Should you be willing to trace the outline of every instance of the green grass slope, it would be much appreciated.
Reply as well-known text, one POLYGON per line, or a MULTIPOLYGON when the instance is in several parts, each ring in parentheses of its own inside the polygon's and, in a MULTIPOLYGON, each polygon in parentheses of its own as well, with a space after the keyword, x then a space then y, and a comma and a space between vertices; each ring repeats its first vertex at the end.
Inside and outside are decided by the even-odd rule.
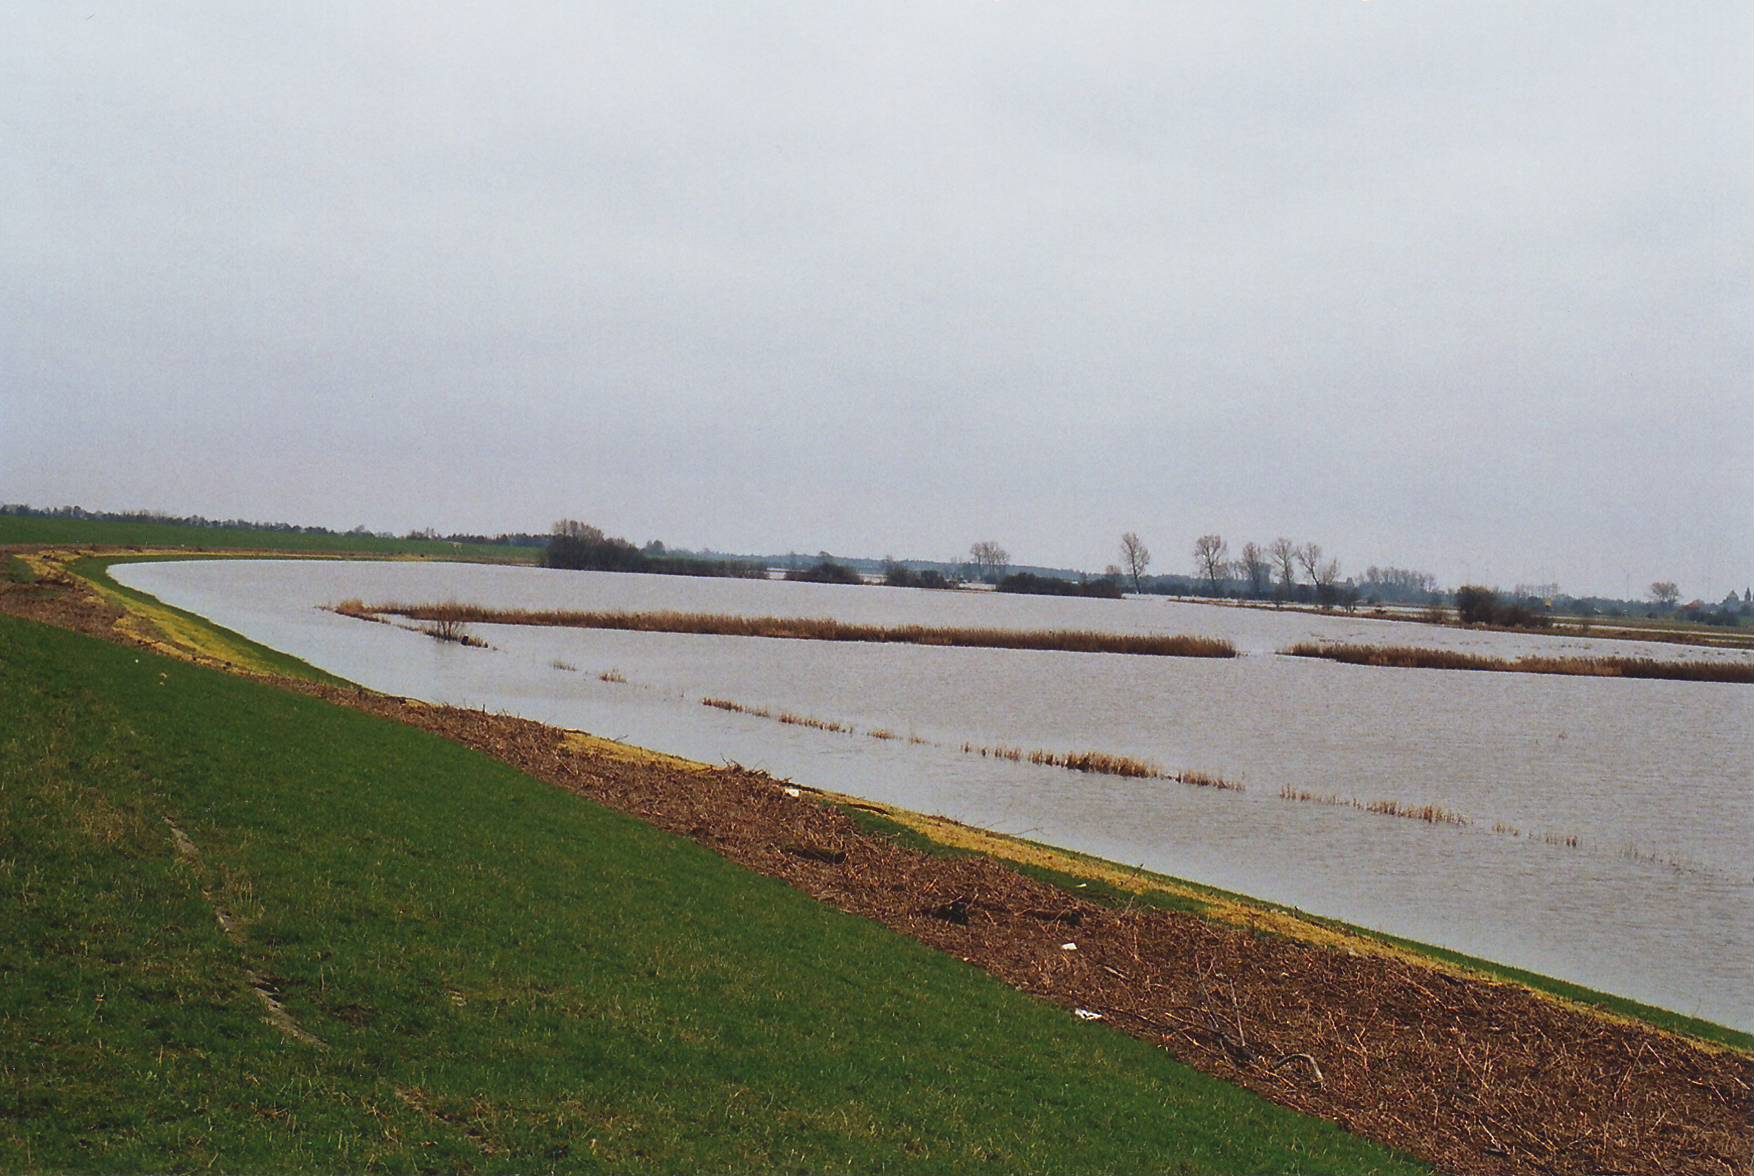
POLYGON ((368 535, 306 534, 282 531, 203 527, 164 523, 66 519, 28 516, 0 516, 0 545, 49 545, 270 550, 295 553, 406 555, 533 564, 540 558, 541 549, 494 544, 456 544, 441 540, 382 538, 368 535))
POLYGON ((1374 1146, 1180 1066, 1162 1052, 1024 997, 962 964, 437 738, 230 676, 3 617, 0 624, 0 1170, 436 1170, 1383 1171, 1413 1167, 1374 1146), (268 987, 312 1045, 266 1023, 254 983, 268 987))

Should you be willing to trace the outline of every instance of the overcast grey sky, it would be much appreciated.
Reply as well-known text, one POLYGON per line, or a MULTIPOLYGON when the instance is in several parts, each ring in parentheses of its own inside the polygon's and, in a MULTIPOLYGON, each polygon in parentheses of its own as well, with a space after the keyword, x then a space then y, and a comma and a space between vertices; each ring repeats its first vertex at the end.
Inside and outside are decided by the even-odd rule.
POLYGON ((1195 536, 1321 541, 1349 573, 1385 561, 1493 583, 1556 579, 1572 590, 1636 591, 1658 576, 1719 596, 1754 579, 1754 18, 1744 0, 1666 4, 1299 0, 1285 3, 435 4, 14 3, 0 12, 0 500, 396 528, 540 530, 563 515, 687 546, 952 558, 993 537, 1021 561, 1102 568, 1123 529, 1137 529, 1166 571, 1190 569, 1195 536))

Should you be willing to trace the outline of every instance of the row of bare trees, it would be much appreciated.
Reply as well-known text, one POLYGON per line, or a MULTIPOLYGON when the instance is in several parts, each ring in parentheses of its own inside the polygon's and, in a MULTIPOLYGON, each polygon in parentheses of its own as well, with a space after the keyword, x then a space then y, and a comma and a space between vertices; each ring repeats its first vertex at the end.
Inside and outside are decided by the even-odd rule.
POLYGON ((1222 591, 1221 583, 1233 577, 1247 583, 1250 596, 1265 597, 1276 573, 1280 596, 1294 596, 1299 583, 1299 571, 1324 603, 1334 595, 1342 574, 1338 559, 1326 557, 1321 545, 1313 542, 1298 544, 1285 537, 1279 537, 1266 547, 1251 541, 1243 544, 1238 558, 1232 561, 1228 543, 1219 533, 1199 536, 1194 545, 1196 570, 1215 595, 1222 591))

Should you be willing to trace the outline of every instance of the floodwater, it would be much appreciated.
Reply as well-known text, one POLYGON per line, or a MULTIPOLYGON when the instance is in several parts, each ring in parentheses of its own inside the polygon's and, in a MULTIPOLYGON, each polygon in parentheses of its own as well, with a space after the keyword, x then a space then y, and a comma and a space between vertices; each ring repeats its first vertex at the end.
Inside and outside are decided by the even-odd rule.
POLYGON ((1192 879, 1548 974, 1745 1029, 1754 1029, 1754 796, 1754 689, 1738 685, 1357 667, 1275 654, 1299 639, 1417 644, 1508 656, 1541 653, 1749 659, 1750 653, 1656 644, 1474 632, 1404 623, 1143 599, 1106 601, 557 571, 458 564, 215 560, 116 566, 115 578, 363 685, 400 695, 514 713, 711 762, 733 761, 801 782, 932 813, 1192 879), (472 649, 322 611, 321 606, 354 596, 373 602, 454 600, 500 607, 682 610, 900 623, 1183 633, 1229 637, 1245 655, 1231 661, 474 625, 494 648, 472 649), (965 753, 964 744, 1130 755, 1243 783, 1243 793, 1080 773, 965 753), (1284 788, 1339 800, 1440 806, 1470 823, 1435 824, 1279 795, 1284 788), (843 724, 853 733, 819 730, 702 706, 707 696, 843 724))

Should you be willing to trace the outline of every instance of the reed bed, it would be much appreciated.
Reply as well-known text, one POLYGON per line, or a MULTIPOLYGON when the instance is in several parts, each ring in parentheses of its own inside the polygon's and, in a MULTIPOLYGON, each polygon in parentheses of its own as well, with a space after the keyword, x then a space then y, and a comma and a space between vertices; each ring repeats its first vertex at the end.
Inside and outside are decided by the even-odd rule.
POLYGON ((1346 798, 1333 794, 1319 794, 1296 789, 1288 785, 1282 787, 1279 794, 1282 799, 1348 808, 1371 813, 1421 821, 1432 824, 1471 825, 1469 818, 1436 805, 1410 805, 1390 799, 1365 802, 1354 798, 1346 798))
POLYGON ((1404 805, 1400 802, 1389 799, 1372 801, 1365 805, 1366 811, 1376 814, 1394 816, 1437 824, 1443 823, 1465 826, 1471 823, 1466 817, 1436 805, 1430 804, 1416 806, 1404 805))
POLYGON ((1083 772, 1133 778, 1164 780, 1227 791, 1245 791, 1244 785, 1209 773, 1194 771, 1169 771, 1153 761, 1101 752, 1054 752, 1043 749, 1029 750, 1005 745, 989 746, 966 742, 962 746, 963 753, 1083 772))
POLYGON ((331 611, 366 620, 393 614, 415 620, 526 625, 808 640, 913 644, 917 645, 1214 658, 1237 657, 1235 646, 1225 639, 1177 635, 1128 635, 1085 630, 1025 630, 971 627, 889 626, 844 622, 826 618, 753 617, 674 611, 591 611, 496 609, 460 603, 415 604, 394 602, 368 604, 354 598, 331 606, 331 611))
POLYGON ((750 706, 720 697, 706 697, 701 699, 702 705, 729 712, 749 715, 754 717, 769 718, 773 717, 771 711, 764 707, 750 706))
POLYGON ((1190 770, 1176 773, 1174 779, 1181 783, 1197 787, 1202 787, 1225 791, 1246 791, 1245 785, 1238 781, 1230 781, 1213 774, 1190 770))
POLYGON ((855 733, 855 728, 851 725, 829 720, 824 720, 783 710, 776 713, 765 707, 748 705, 720 697, 706 697, 701 699, 702 705, 729 712, 770 719, 786 724, 837 733, 855 733))
POLYGON ((782 710, 775 718, 782 723, 837 733, 854 733, 852 726, 829 720, 823 720, 782 710))
POLYGON ((1285 655, 1327 659, 1349 664, 1403 668, 1420 668, 1738 683, 1754 683, 1754 662, 1676 660, 1634 657, 1547 657, 1531 655, 1513 659, 1410 646, 1381 646, 1361 644, 1325 644, 1302 642, 1282 651, 1285 655))

